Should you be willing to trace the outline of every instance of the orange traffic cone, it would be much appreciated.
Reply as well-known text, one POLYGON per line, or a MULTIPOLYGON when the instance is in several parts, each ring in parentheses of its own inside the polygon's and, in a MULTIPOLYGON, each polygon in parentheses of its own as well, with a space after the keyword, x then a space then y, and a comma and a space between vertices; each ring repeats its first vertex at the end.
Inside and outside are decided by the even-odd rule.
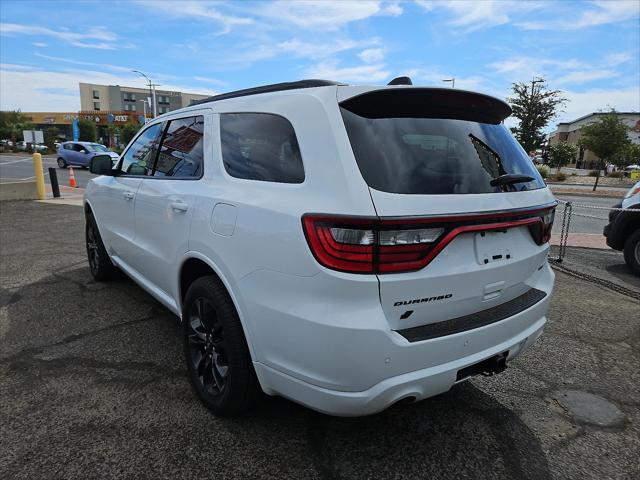
POLYGON ((70 166, 68 167, 69 173, 69 186, 72 188, 76 188, 78 187, 74 174, 73 168, 70 166))

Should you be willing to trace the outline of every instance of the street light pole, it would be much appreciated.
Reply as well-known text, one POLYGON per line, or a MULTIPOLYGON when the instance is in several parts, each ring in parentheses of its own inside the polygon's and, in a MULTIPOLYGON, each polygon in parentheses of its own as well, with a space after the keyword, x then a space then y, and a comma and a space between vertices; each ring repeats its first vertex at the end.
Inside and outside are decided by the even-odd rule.
POLYGON ((155 88, 156 84, 153 84, 150 78, 142 72, 137 70, 133 70, 134 73, 137 73, 141 75, 147 80, 151 96, 152 97, 153 107, 152 109, 154 118, 157 116, 157 110, 156 95, 155 88))
POLYGON ((452 79, 443 79, 442 82, 451 82, 451 87, 454 88, 455 88, 455 78, 450 78, 452 79))

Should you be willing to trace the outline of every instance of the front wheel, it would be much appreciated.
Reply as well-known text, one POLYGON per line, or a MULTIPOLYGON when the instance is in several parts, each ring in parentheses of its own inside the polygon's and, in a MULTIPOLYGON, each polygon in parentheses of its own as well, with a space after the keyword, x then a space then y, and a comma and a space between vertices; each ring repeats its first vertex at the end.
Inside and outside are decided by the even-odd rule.
POLYGON ((62 158, 58 158, 57 161, 58 167, 62 169, 65 168, 66 168, 67 165, 64 159, 62 158))
POLYGON ((624 257, 626 262, 628 266, 635 274, 640 276, 640 229, 636 229, 626 240, 624 246, 624 257))
POLYGON ((248 410, 259 400, 261 393, 241 324, 233 303, 223 284, 217 277, 207 276, 195 280, 187 291, 183 307, 183 347, 190 380, 201 401, 215 414, 221 416, 233 416, 248 410))

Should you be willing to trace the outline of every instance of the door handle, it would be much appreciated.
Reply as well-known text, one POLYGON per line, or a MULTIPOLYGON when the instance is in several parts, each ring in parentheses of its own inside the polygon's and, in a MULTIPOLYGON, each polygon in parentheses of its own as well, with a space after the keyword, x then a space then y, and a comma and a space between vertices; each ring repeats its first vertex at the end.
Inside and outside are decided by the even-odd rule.
POLYGON ((124 198, 128 200, 132 200, 135 196, 135 195, 133 192, 129 191, 124 191, 123 194, 124 198))
POLYGON ((189 205, 183 202, 179 201, 175 201, 170 203, 170 207, 175 211, 180 212, 185 212, 189 209, 189 205))

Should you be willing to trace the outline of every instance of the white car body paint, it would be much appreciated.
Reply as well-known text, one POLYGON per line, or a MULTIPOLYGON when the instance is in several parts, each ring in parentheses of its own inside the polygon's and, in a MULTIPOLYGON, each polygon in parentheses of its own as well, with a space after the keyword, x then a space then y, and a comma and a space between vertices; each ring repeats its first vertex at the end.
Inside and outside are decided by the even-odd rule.
POLYGON ((194 114, 205 116, 204 173, 198 180, 139 177, 97 177, 88 183, 85 194, 111 259, 142 287, 177 315, 181 315, 180 269, 186 260, 196 258, 210 266, 229 291, 242 323, 260 385, 267 394, 280 395, 323 412, 339 415, 373 414, 408 396, 420 400, 448 390, 457 380, 457 371, 506 351, 510 360, 531 346, 542 332, 555 277, 547 262, 548 242, 538 246, 525 225, 509 229, 503 239, 491 240, 472 232, 455 236, 425 268, 404 273, 368 275, 341 272, 323 266, 314 258, 302 227, 302 216, 311 213, 373 217, 476 214, 525 210, 555 202, 548 188, 520 192, 454 195, 408 195, 383 192, 369 187, 358 168, 337 102, 381 87, 343 87, 331 86, 240 97, 190 107, 158 117, 145 126, 194 114), (272 113, 286 118, 293 125, 302 155, 305 178, 299 185, 232 178, 223 167, 220 139, 220 114, 240 112, 272 113), (542 301, 499 322, 432 339, 410 342, 398 330, 433 324, 497 307, 524 294, 531 288, 545 293, 542 301), (508 251, 510 258, 485 263, 482 251, 508 251), (441 300, 397 306, 398 301, 452 295, 441 300), (414 310, 408 318, 400 318, 406 310, 414 310))

